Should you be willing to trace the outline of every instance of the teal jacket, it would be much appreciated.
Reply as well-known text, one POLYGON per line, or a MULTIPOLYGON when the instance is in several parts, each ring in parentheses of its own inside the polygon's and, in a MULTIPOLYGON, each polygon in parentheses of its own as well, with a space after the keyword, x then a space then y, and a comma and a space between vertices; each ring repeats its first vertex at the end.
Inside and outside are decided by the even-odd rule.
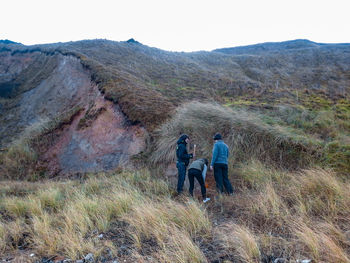
POLYGON ((215 163, 226 164, 228 164, 229 150, 228 146, 221 140, 218 140, 214 145, 213 149, 212 156, 211 166, 214 166, 215 163))

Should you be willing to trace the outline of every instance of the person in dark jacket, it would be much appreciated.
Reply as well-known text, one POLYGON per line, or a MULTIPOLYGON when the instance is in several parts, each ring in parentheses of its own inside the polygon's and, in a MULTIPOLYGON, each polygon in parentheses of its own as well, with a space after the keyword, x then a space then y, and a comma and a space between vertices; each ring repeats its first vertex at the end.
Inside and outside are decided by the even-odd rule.
POLYGON ((228 178, 228 164, 229 150, 228 146, 224 143, 222 139, 222 135, 218 132, 213 138, 215 142, 213 149, 212 158, 210 169, 213 170, 214 168, 214 176, 216 183, 217 190, 221 193, 225 192, 224 191, 224 186, 228 194, 232 194, 233 193, 233 189, 231 184, 228 178))
POLYGON ((181 135, 177 142, 177 147, 176 152, 177 160, 178 178, 177 191, 179 194, 183 191, 183 187, 186 175, 186 170, 188 165, 191 158, 193 158, 193 154, 188 154, 187 149, 187 144, 189 141, 189 136, 185 134, 184 134, 182 135, 181 135))
POLYGON ((194 161, 193 161, 189 167, 188 172, 188 176, 190 184, 189 191, 190 195, 193 196, 194 184, 194 178, 196 178, 199 183, 201 187, 201 191, 204 204, 205 203, 211 199, 207 198, 206 195, 205 179, 208 165, 208 160, 206 159, 198 159, 194 161))

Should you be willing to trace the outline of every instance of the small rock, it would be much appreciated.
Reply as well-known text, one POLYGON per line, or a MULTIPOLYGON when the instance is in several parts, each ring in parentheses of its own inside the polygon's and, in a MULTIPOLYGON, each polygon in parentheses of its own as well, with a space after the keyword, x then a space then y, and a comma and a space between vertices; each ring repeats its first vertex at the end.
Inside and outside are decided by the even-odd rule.
POLYGON ((120 263, 116 260, 115 260, 111 263, 120 263))
POLYGON ((36 255, 33 253, 29 255, 31 256, 29 257, 34 257, 36 255))
POLYGON ((82 260, 77 260, 76 263, 84 263, 84 261, 82 260))
POLYGON ((288 261, 284 258, 276 258, 274 261, 274 263, 284 263, 288 261))
POLYGON ((92 261, 93 261, 93 255, 94 254, 90 253, 88 254, 84 257, 85 261, 89 261, 87 262, 92 261))
POLYGON ((99 237, 97 238, 102 239, 104 235, 102 234, 101 234, 97 236, 99 237))

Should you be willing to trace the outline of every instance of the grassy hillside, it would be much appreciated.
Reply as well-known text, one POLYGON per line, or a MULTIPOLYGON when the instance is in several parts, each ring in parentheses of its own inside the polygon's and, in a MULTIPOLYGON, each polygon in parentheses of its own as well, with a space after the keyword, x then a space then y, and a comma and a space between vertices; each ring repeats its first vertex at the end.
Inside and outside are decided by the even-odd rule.
POLYGON ((106 173, 80 173, 70 178, 47 179, 44 167, 38 167, 39 152, 63 125, 69 126, 75 115, 82 110, 79 104, 56 117, 28 127, 22 137, 0 152, 0 254, 20 261, 80 259, 92 252, 95 262, 224 262, 294 262, 308 258, 316 262, 350 262, 350 184, 349 180, 350 168, 350 50, 349 45, 331 45, 302 41, 295 41, 204 52, 182 53, 164 51, 137 43, 92 40, 25 47, 27 46, 0 43, 0 68, 4 73, 0 77, 0 110, 4 117, 19 99, 52 74, 57 56, 73 56, 79 59, 105 97, 119 105, 130 121, 144 125, 150 133, 145 151, 133 157, 137 170, 119 170, 106 173), (188 133, 198 146, 197 156, 211 158, 212 137, 215 132, 221 132, 230 148, 229 176, 235 190, 234 196, 217 195, 212 176, 208 175, 208 195, 213 199, 205 205, 198 201, 187 196, 175 197, 174 188, 164 176, 165 169, 174 162, 176 141, 180 133, 188 133), (8 60, 12 66, 5 70, 8 60))
MULTIPOLYGON (((211 52, 195 52, 189 53, 169 52, 145 46, 135 41, 125 42, 117 42, 105 40, 87 40, 75 42, 30 46, 0 43, 3 68, 6 64, 17 65, 9 68, 3 76, 1 91, 9 92, 8 86, 14 90, 3 97, 1 110, 6 117, 6 109, 17 103, 16 98, 25 91, 32 89, 48 77, 56 66, 54 61, 58 54, 76 56, 90 73, 92 79, 107 98, 118 104, 131 122, 143 124, 149 131, 154 131, 171 118, 176 111, 176 107, 190 101, 215 102, 230 108, 235 112, 242 110, 247 113, 252 122, 261 119, 261 125, 271 125, 277 134, 278 127, 283 127, 281 134, 291 133, 290 137, 300 136, 309 141, 317 141, 321 148, 322 162, 349 173, 349 135, 350 101, 349 97, 350 69, 350 46, 346 44, 321 44, 303 40, 299 40, 276 43, 267 43, 250 46, 216 50, 211 52), (19 61, 11 64, 7 60, 20 61, 21 55, 27 61, 21 69, 19 61)), ((175 131, 180 132, 187 130, 176 127, 175 131)))
POLYGON ((188 53, 170 52, 148 47, 138 43, 116 42, 105 40, 88 40, 84 41, 33 46, 6 45, 5 52, 9 52, 13 55, 30 53, 39 51, 51 57, 56 52, 79 57, 87 69, 91 70, 92 78, 108 98, 118 103, 130 120, 143 123, 148 128, 152 129, 164 121, 172 110, 183 102, 190 101, 194 99, 233 103, 254 100, 259 105, 265 105, 287 104, 309 106, 309 101, 327 99, 332 105, 342 100, 349 101, 350 60, 350 45, 335 45, 319 44, 301 45, 298 41, 277 43, 262 49, 257 46, 242 48, 218 50, 211 52, 196 52, 188 53), (240 50, 239 54, 231 50, 240 50), (285 48, 290 45, 294 48, 285 48))

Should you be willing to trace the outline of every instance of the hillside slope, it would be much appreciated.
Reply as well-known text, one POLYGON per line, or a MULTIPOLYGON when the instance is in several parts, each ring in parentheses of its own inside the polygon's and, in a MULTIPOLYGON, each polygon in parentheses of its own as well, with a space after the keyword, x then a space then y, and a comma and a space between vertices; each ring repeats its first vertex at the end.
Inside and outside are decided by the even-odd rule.
MULTIPOLYGON (((320 44, 304 40, 298 40, 279 43, 268 43, 251 46, 215 50, 211 52, 169 52, 145 46, 135 41, 119 42, 104 40, 86 40, 82 41, 31 46, 27 46, 10 43, 0 43, 0 84, 1 138, 0 143, 4 148, 13 138, 19 137, 28 126, 34 126, 46 119, 59 119, 68 112, 72 114, 70 122, 75 123, 73 118, 82 118, 81 111, 90 120, 85 128, 93 127, 93 123, 109 106, 94 107, 101 91, 103 98, 114 102, 125 116, 125 122, 127 126, 143 127, 152 132, 172 116, 177 106, 193 100, 216 102, 232 107, 244 106, 252 110, 268 110, 267 115, 275 115, 281 105, 294 108, 301 112, 305 110, 316 118, 314 112, 328 110, 338 121, 335 129, 341 128, 340 144, 347 142, 349 128, 346 124, 349 115, 350 63, 350 44, 320 44), (88 115, 92 106, 94 114, 88 115)), ((313 130, 311 132, 327 142, 340 136, 328 133, 319 134, 313 130)), ((144 139, 144 132, 138 132, 130 137, 144 139)), ((140 152, 144 147, 136 147, 132 154, 140 152)), ((283 125, 296 126, 286 121, 283 125)), ((56 138, 48 143, 54 146, 56 138)))

